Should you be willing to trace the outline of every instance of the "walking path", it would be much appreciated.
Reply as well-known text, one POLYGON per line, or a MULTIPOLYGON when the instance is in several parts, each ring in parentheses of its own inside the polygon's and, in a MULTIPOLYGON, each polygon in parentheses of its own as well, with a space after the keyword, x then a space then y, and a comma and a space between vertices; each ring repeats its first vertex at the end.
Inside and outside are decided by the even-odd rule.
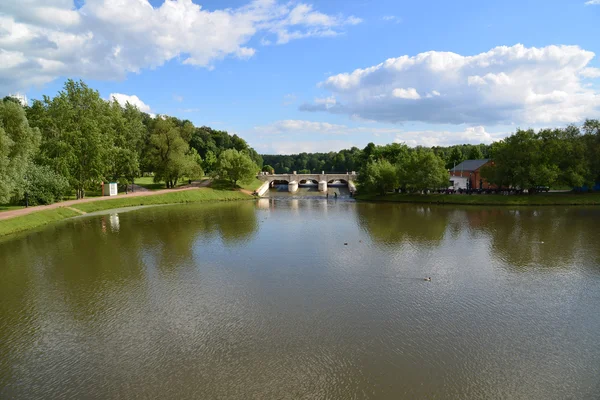
POLYGON ((121 194, 118 196, 113 196, 91 197, 75 200, 64 201, 48 205, 36 206, 14 210, 0 212, 0 221, 16 217, 30 214, 35 212, 63 207, 82 213, 82 211, 74 209, 70 206, 75 206, 79 204, 100 201, 108 200, 125 197, 133 197, 150 196, 181 191, 191 190, 209 186, 210 182, 209 178, 199 182, 194 182, 190 185, 186 185, 175 189, 165 189, 153 191, 142 191, 130 192, 127 194, 121 194))

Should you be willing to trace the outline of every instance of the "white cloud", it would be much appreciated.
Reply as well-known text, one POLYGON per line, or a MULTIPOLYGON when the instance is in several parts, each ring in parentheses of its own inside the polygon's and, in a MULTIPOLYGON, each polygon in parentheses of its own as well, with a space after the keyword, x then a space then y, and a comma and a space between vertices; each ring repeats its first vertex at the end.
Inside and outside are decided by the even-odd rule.
POLYGON ((600 0, 590 0, 586 2, 585 1, 585 5, 600 5, 600 0))
POLYGON ((116 100, 121 106, 125 106, 127 102, 137 107, 141 111, 150 114, 151 116, 155 116, 151 112, 150 106, 144 103, 138 96, 134 95, 129 95, 118 93, 111 93, 109 97, 110 101, 116 100))
POLYGON ((576 46, 550 46, 542 48, 528 48, 519 44, 511 47, 501 46, 473 56, 465 56, 454 53, 432 51, 412 56, 404 56, 389 59, 378 65, 331 76, 318 85, 336 98, 336 104, 328 107, 318 102, 300 105, 300 109, 306 111, 325 111, 336 114, 354 115, 364 119, 390 123, 397 123, 405 121, 478 125, 521 123, 530 124, 575 123, 600 112, 600 94, 581 80, 598 77, 600 70, 588 66, 595 55, 576 46))
POLYGON ((583 77, 588 78, 599 78, 600 76, 600 68, 593 68, 589 67, 591 68, 586 68, 582 70, 579 74, 583 77))
POLYGON ((420 99, 420 95, 418 93, 415 88, 411 88, 405 89, 401 88, 397 88, 392 91, 392 95, 397 98, 407 99, 411 99, 415 100, 420 99))
POLYGON ((280 135, 287 136, 311 134, 328 135, 342 135, 372 133, 383 133, 392 134, 400 132, 400 129, 390 128, 356 127, 349 127, 345 125, 322 122, 318 122, 303 120, 280 120, 267 125, 259 126, 253 128, 253 133, 261 135, 280 135))
POLYGON ((430 147, 435 146, 446 146, 458 144, 482 144, 480 143, 489 144, 505 137, 510 133, 488 133, 483 125, 482 126, 468 127, 463 131, 456 132, 454 131, 435 131, 431 130, 423 131, 404 131, 396 134, 394 141, 397 143, 405 143, 412 147, 419 145, 430 147))
POLYGON ((402 19, 399 17, 392 15, 387 15, 382 17, 382 20, 388 22, 402 23, 402 19))
POLYGON ((173 100, 177 102, 183 102, 184 99, 183 96, 175 94, 173 94, 173 100))
POLYGON ((465 127, 459 131, 439 130, 405 131, 398 128, 368 127, 363 126, 353 127, 343 125, 301 120, 285 120, 274 122, 270 124, 256 127, 252 130, 244 133, 244 137, 253 137, 252 144, 260 153, 275 154, 296 154, 302 152, 320 152, 337 151, 355 146, 362 148, 374 138, 380 143, 388 143, 392 141, 399 143, 405 143, 412 148, 419 145, 426 146, 445 146, 464 143, 477 144, 483 143, 488 144, 506 137, 510 132, 489 133, 484 126, 465 127), (316 135, 320 140, 306 140, 309 135, 316 135), (341 136, 345 139, 329 139, 330 136, 341 136))
POLYGON ((337 151, 350 148, 354 145, 353 142, 338 140, 326 140, 322 141, 277 141, 266 144, 254 144, 253 146, 260 154, 298 154, 304 152, 308 153, 337 151))
POLYGON ((323 105, 326 109, 332 107, 336 105, 336 101, 335 96, 329 96, 331 97, 321 98, 315 98, 314 102, 319 105, 323 105))
POLYGON ((266 36, 263 40, 282 44, 294 39, 313 37, 335 36, 343 32, 344 26, 360 23, 359 18, 324 14, 305 4, 280 3, 275 0, 254 0, 242 7, 231 9, 206 10, 189 0, 169 0, 154 8, 147 0, 86 0, 81 8, 75 10, 72 0, 1 0, 0 5, 0 62, 0 87, 0 91, 26 89, 33 85, 42 85, 62 76, 74 76, 96 79, 123 79, 127 73, 159 66, 170 60, 181 57, 184 64, 213 68, 216 61, 229 57, 244 59, 254 56, 256 49, 248 46, 249 41, 258 34, 266 36))

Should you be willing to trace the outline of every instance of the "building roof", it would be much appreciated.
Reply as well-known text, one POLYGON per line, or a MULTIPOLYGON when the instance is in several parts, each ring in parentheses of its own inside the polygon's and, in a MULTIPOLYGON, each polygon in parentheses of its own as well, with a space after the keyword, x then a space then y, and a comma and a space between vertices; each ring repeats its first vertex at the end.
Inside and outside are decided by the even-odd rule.
POLYGON ((466 160, 449 170, 453 172, 467 171, 471 172, 477 170, 487 163, 490 159, 481 159, 477 160, 466 160))

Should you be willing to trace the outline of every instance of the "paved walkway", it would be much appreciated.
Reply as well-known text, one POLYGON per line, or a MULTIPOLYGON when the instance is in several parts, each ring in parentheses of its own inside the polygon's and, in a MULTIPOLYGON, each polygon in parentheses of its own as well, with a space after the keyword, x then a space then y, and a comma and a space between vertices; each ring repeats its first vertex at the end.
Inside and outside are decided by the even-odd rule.
POLYGON ((121 194, 118 196, 113 196, 91 197, 75 200, 64 201, 48 205, 36 206, 14 210, 0 212, 0 221, 3 220, 25 215, 40 211, 54 209, 62 207, 70 208, 79 204, 92 202, 109 200, 119 198, 123 198, 149 196, 175 192, 189 190, 206 187, 210 184, 210 180, 207 179, 199 182, 194 182, 190 185, 186 185, 175 189, 166 189, 151 191, 130 192, 127 194, 121 194))

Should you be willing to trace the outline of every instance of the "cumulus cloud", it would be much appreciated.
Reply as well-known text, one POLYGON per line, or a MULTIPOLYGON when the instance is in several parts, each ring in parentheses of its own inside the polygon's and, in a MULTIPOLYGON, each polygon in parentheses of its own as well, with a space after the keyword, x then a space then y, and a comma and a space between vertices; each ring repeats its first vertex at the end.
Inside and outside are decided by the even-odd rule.
POLYGON ((436 146, 447 146, 466 143, 471 144, 488 144, 506 137, 509 133, 505 132, 497 133, 490 133, 486 131, 485 127, 481 126, 469 127, 462 131, 447 131, 443 130, 437 131, 432 130, 420 131, 403 131, 395 135, 395 143, 404 143, 412 147, 420 145, 429 147, 436 146))
POLYGON ((354 145, 353 142, 340 140, 326 140, 318 142, 312 141, 278 141, 260 144, 254 144, 253 147, 262 154, 276 154, 280 155, 289 154, 298 154, 304 152, 308 153, 337 151, 350 148, 354 145))
POLYGON ((144 103, 138 96, 134 95, 130 95, 118 93, 111 93, 109 97, 109 101, 117 101, 121 106, 125 106, 128 103, 137 107, 141 111, 149 114, 155 116, 151 112, 150 106, 144 103))
POLYGON ((254 127, 253 132, 262 135, 279 135, 288 136, 309 134, 330 135, 345 135, 361 133, 399 133, 400 129, 390 128, 354 127, 349 127, 345 125, 337 124, 333 124, 325 122, 318 122, 303 120, 280 120, 267 125, 254 127))
POLYGON ((336 105, 326 107, 318 102, 300 105, 302 111, 325 111, 336 114, 344 114, 378 122, 397 123, 408 121, 420 121, 428 123, 441 123, 479 125, 522 123, 532 124, 575 123, 598 112, 600 108, 600 94, 586 80, 600 77, 600 69, 587 66, 596 55, 577 46, 550 46, 542 48, 529 47, 519 44, 510 47, 501 46, 473 56, 465 56, 454 53, 432 51, 412 56, 407 55, 389 59, 377 65, 331 76, 318 85, 336 98, 336 105))
POLYGON ((600 5, 600 0, 590 0, 586 2, 585 1, 585 5, 600 5))
POLYGON ((252 145, 262 153, 273 154, 296 154, 302 152, 320 152, 337 151, 355 146, 362 148, 369 142, 375 140, 381 143, 388 143, 392 141, 399 143, 404 143, 411 147, 419 146, 446 146, 465 143, 474 144, 488 144, 506 137, 510 132, 489 133, 484 126, 465 127, 461 130, 433 130, 407 131, 397 128, 375 127, 358 126, 354 127, 338 124, 300 120, 284 120, 274 122, 270 124, 256 127, 250 131, 244 132, 244 136, 252 137, 252 145), (306 140, 311 136, 316 137, 320 140, 306 140), (340 136, 343 138, 329 138, 332 136, 340 136))
POLYGON ((359 18, 324 14, 303 3, 278 2, 274 0, 254 0, 240 8, 209 11, 189 0, 170 0, 155 8, 146 0, 88 0, 78 9, 74 7, 73 0, 1 0, 0 5, 0 91, 26 89, 33 85, 42 85, 61 76, 74 76, 96 79, 123 79, 128 72, 138 72, 145 68, 157 67, 172 59, 180 59, 183 64, 212 68, 215 62, 226 57, 245 59, 253 56, 257 50, 248 46, 249 41, 259 33, 268 41, 281 44, 300 38, 334 36, 342 33, 345 26, 361 23, 359 18))

